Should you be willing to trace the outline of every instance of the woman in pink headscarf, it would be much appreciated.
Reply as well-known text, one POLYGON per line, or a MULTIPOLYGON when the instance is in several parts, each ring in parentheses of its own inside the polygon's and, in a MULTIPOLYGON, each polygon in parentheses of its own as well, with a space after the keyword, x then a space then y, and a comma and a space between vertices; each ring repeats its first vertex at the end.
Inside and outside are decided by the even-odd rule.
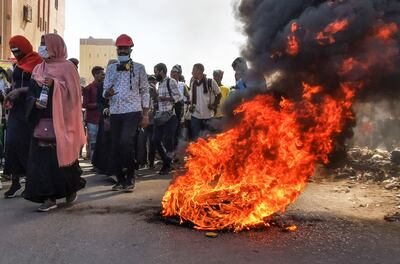
POLYGON ((82 171, 79 166, 78 158, 81 146, 85 143, 85 137, 82 125, 81 104, 81 93, 79 77, 77 70, 73 63, 67 60, 67 50, 63 39, 58 34, 46 34, 42 38, 39 54, 45 61, 34 68, 30 88, 31 110, 29 114, 29 118, 35 127, 29 155, 25 199, 43 204, 37 210, 44 212, 57 208, 56 199, 66 198, 66 203, 71 203, 77 199, 77 191, 85 186, 85 181, 81 177, 82 171))

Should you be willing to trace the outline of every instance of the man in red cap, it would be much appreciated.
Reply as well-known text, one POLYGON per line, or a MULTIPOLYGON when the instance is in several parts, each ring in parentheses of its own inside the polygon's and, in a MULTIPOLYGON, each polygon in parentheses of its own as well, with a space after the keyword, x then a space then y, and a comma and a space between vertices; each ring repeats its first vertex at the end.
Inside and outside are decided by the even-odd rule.
POLYGON ((116 175, 118 180, 116 185, 111 188, 115 191, 123 190, 127 192, 133 191, 135 184, 135 170, 136 166, 135 159, 135 139, 139 126, 146 127, 149 122, 148 112, 150 103, 149 86, 145 67, 141 64, 135 62, 130 58, 134 44, 131 38, 127 35, 123 34, 117 38, 116 43, 118 58, 118 62, 110 64, 107 68, 104 83, 104 89, 103 96, 109 100, 111 117, 110 118, 111 123, 112 161, 111 172, 116 175))

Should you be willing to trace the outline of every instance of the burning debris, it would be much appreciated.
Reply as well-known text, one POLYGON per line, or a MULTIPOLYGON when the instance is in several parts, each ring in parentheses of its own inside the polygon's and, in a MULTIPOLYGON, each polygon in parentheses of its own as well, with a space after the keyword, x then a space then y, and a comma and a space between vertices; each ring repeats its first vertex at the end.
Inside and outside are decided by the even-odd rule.
POLYGON ((238 231, 263 224, 269 226, 268 221, 277 212, 284 212, 286 207, 295 201, 314 172, 317 163, 327 164, 334 159, 334 153, 343 153, 345 140, 353 135, 352 129, 355 124, 355 115, 351 106, 358 99, 365 99, 396 94, 400 75, 398 25, 400 21, 400 4, 396 1, 359 0, 337 1, 306 0, 298 1, 264 0, 243 0, 238 5, 238 13, 248 37, 248 44, 243 53, 258 73, 267 76, 279 73, 280 78, 269 87, 270 94, 260 94, 256 89, 248 91, 239 104, 233 105, 231 110, 236 125, 220 135, 205 140, 201 139, 187 147, 190 156, 186 165, 187 173, 175 178, 163 198, 163 216, 168 217, 179 217, 180 221, 193 223, 195 228, 203 230, 215 230, 230 229, 238 231))

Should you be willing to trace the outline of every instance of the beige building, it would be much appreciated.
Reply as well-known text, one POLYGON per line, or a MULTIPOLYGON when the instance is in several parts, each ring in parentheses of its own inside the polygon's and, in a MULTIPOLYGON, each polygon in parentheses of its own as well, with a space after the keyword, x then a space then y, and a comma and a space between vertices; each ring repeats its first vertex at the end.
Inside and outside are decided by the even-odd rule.
POLYGON ((100 66, 106 68, 107 64, 110 59, 115 59, 117 55, 116 50, 115 43, 113 39, 97 39, 90 37, 87 39, 80 39, 80 59, 79 70, 81 77, 85 78, 88 84, 93 81, 93 77, 91 71, 94 66, 100 66))
POLYGON ((10 38, 15 35, 23 35, 31 42, 35 51, 39 47, 41 35, 48 33, 57 33, 63 37, 65 25, 65 0, 0 0, 0 59, 6 60, 12 57, 8 44, 10 38))

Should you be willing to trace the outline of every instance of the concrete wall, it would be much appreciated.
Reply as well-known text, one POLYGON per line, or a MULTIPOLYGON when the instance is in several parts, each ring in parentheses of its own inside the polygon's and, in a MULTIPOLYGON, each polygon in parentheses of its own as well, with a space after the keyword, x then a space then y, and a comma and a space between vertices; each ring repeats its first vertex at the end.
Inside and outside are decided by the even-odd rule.
POLYGON ((98 40, 99 43, 96 43, 96 39, 81 39, 80 50, 80 61, 79 68, 80 76, 86 79, 88 84, 94 80, 92 76, 91 71, 94 66, 100 66, 106 68, 107 64, 110 59, 116 59, 117 55, 116 52, 116 48, 114 45, 112 40, 98 40))
POLYGON ((0 23, 4 24, 6 29, 4 35, 2 32, 2 42, 0 48, 3 54, 0 53, 0 59, 8 59, 11 55, 8 45, 8 42, 11 36, 16 35, 24 35, 32 44, 32 45, 36 51, 40 43, 40 39, 43 34, 50 33, 57 33, 63 37, 65 25, 65 0, 58 0, 58 10, 56 7, 56 2, 57 0, 0 0, 0 7, 3 1, 5 2, 5 8, 3 17, 1 17, 0 23), (23 11, 24 5, 29 5, 32 9, 32 22, 23 21, 23 11))

